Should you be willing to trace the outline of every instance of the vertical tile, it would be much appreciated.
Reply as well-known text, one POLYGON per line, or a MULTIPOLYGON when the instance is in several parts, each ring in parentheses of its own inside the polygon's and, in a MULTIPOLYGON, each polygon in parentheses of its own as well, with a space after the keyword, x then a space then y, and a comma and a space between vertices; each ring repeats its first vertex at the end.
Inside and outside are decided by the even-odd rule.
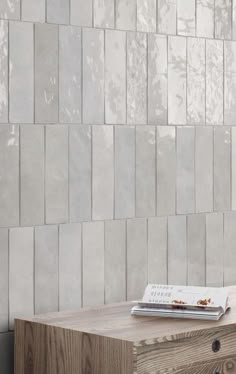
POLYGON ((118 126, 115 129, 115 197, 115 218, 131 218, 135 216, 135 131, 134 127, 118 126))
POLYGON ((152 34, 148 34, 148 124, 162 125, 167 124, 167 38, 159 35, 152 34))
POLYGON ((218 287, 223 286, 224 270, 224 254, 223 231, 223 214, 221 213, 206 214, 206 285, 209 287, 218 287))
POLYGON ((114 29, 114 19, 115 13, 114 4, 114 0, 95 0, 93 1, 94 9, 94 27, 109 28, 114 29))
POLYGON ((231 39, 232 32, 231 27, 232 29, 232 0, 215 0, 215 38, 220 39, 231 39))
POLYGON ((33 315, 34 311, 34 234, 33 227, 26 227, 24 228, 16 228, 10 230, 9 239, 9 309, 10 329, 14 329, 14 319, 21 317, 24 315, 33 315))
POLYGON ((154 218, 149 218, 148 221, 148 283, 167 284, 167 217, 156 217, 154 218))
POLYGON ((232 39, 235 40, 236 40, 236 1, 234 0, 232 0, 232 39))
POLYGON ((177 130, 177 213, 179 214, 194 213, 195 209, 195 194, 194 187, 195 183, 194 172, 194 151, 195 131, 194 127, 179 127, 177 130))
POLYGON ((80 308, 81 306, 81 279, 82 275, 81 262, 81 225, 76 223, 72 224, 60 225, 59 230, 59 310, 66 310, 80 308))
POLYGON ((100 305, 104 304, 104 222, 90 222, 88 223, 83 223, 83 307, 93 306, 100 305))
POLYGON ((45 13, 46 15, 45 8, 45 0, 21 0, 22 5, 22 11, 21 9, 22 15, 22 20, 24 21, 37 22, 41 22, 41 23, 45 22, 45 13))
POLYGON ((231 169, 232 179, 231 183, 232 199, 232 210, 236 210, 236 128, 233 127, 231 130, 232 132, 232 150, 231 169))
POLYGON ((68 126, 46 126, 46 174, 45 178, 46 188, 46 223, 63 223, 68 221, 68 126))
POLYGON ((196 127, 195 144, 195 185, 196 213, 205 212, 209 212, 213 211, 213 127, 196 127))
POLYGON ((136 27, 136 0, 116 0, 116 28, 118 29, 135 31, 136 27))
POLYGON ((235 243, 236 239, 236 232, 235 228, 236 222, 236 212, 228 212, 224 214, 224 286, 227 286, 234 285, 236 281, 236 276, 235 272, 236 260, 235 243))
POLYGON ((206 220, 205 215, 197 214, 199 215, 191 215, 187 217, 187 249, 188 267, 187 265, 188 273, 187 277, 188 281, 188 285, 195 286, 206 286, 206 265, 205 261, 206 257, 206 220))
POLYGON ((21 22, 11 22, 9 33, 10 38, 9 43, 10 48, 9 52, 10 70, 9 93, 10 100, 9 117, 11 123, 34 123, 34 89, 33 66, 34 62, 33 39, 33 24, 21 22))
POLYGON ((223 124, 223 42, 218 40, 206 40, 206 124, 212 124, 219 125, 223 124))
POLYGON ((230 128, 215 127, 214 132, 214 211, 223 211, 231 209, 231 135, 230 128))
POLYGON ((127 223, 127 300, 136 300, 142 296, 144 290, 147 283, 148 278, 147 271, 147 219, 135 219, 133 220, 128 220, 127 223))
POLYGON ((35 123, 56 123, 58 120, 58 26, 47 24, 36 24, 35 27, 35 123))
POLYGON ((83 123, 88 124, 104 124, 104 31, 96 29, 83 29, 83 123))
POLYGON ((214 0, 197 0, 196 3, 196 18, 197 22, 196 27, 196 33, 198 37, 214 38, 214 0))
POLYGON ((59 29, 59 93, 60 91, 59 100, 59 118, 61 123, 81 123, 81 52, 81 29, 76 27, 68 26, 60 26, 59 29))
POLYGON ((92 20, 93 10, 93 0, 86 0, 86 2, 83 0, 70 0, 70 22, 72 25, 85 26, 91 27, 93 22, 92 20))
POLYGON ((70 15, 69 2, 68 0, 46 0, 47 2, 47 22, 49 23, 64 24, 68 24, 69 22, 70 15))
POLYGON ((0 249, 0 296, 1 294, 0 303, 0 332, 3 332, 8 331, 8 315, 9 309, 8 311, 9 299, 9 286, 8 282, 9 276, 8 272, 9 266, 8 242, 8 230, 6 229, 0 229, 0 244, 1 242, 0 249))
POLYGON ((186 216, 169 216, 168 219, 168 284, 185 285, 187 284, 187 250, 186 227, 186 216))
POLYGON ((176 135, 174 127, 160 126, 157 129, 157 139, 156 166, 157 172, 156 183, 157 215, 171 215, 175 214, 176 204, 176 148, 176 135))
POLYGON ((87 221, 91 220, 91 177, 92 173, 91 168, 91 126, 70 126, 69 131, 69 196, 70 200, 69 203, 70 221, 74 222, 87 221))
POLYGON ((50 312, 58 310, 58 227, 50 225, 51 226, 39 226, 35 228, 35 313, 37 314, 50 312))
POLYGON ((195 34, 195 0, 177 0, 177 30, 179 35, 192 36, 196 35, 195 34))
POLYGON ((0 344, 1 348, 0 353, 0 360, 1 364, 0 369, 0 374, 13 374, 14 370, 14 333, 12 332, 8 332, 6 333, 0 334, 0 344))
POLYGON ((155 162, 156 154, 155 149, 156 145, 155 132, 155 128, 148 126, 143 127, 136 127, 136 216, 140 217, 155 216, 155 205, 156 173, 156 166, 155 162))
POLYGON ((235 99, 236 91, 236 66, 235 68, 236 62, 236 42, 226 41, 224 43, 224 125, 235 125, 236 107, 236 97, 235 99))
POLYGON ((1 0, 0 7, 0 18, 2 19, 6 19, 19 20, 20 18, 20 0, 1 0))
POLYGON ((205 65, 205 40, 198 38, 188 38, 187 47, 187 112, 187 120, 188 124, 199 125, 205 125, 205 76, 206 72, 205 65))
POLYGON ((127 34, 127 124, 145 124, 147 121, 147 88, 146 90, 147 82, 147 39, 146 34, 140 33, 131 33, 131 32, 127 34))
POLYGON ((8 25, 7 21, 0 21, 0 123, 7 123, 8 121, 8 25))
POLYGON ((3 227, 15 226, 19 225, 19 127, 15 125, 9 125, 5 126, 1 126, 0 129, 0 197, 0 226, 3 227))
POLYGON ((105 50, 105 113, 106 123, 111 124, 122 124, 126 122, 126 32, 107 30, 105 36, 105 43, 106 47, 105 50))
POLYGON ((149 32, 156 32, 156 13, 157 15, 156 6, 156 0, 137 0, 137 29, 138 31, 149 32))
POLYGON ((44 126, 21 126, 20 132, 21 144, 20 158, 21 168, 21 220, 21 224, 24 226, 40 225, 44 224, 44 151, 44 126))
POLYGON ((109 221, 105 222, 105 303, 111 303, 125 301, 126 299, 126 224, 125 220, 117 220, 115 221, 109 221))
POLYGON ((168 42, 168 118, 169 124, 186 124, 186 38, 180 37, 169 37, 168 42))
POLYGON ((114 190, 114 170, 113 161, 114 157, 113 144, 113 128, 105 126, 101 126, 97 127, 93 127, 92 150, 93 148, 92 165, 93 163, 92 178, 93 206, 93 219, 97 220, 108 219, 113 219, 113 212, 114 190))
POLYGON ((157 32, 163 34, 176 34, 176 30, 177 26, 176 21, 176 0, 158 0, 157 4, 158 8, 157 11, 157 15, 158 19, 157 20, 157 32))

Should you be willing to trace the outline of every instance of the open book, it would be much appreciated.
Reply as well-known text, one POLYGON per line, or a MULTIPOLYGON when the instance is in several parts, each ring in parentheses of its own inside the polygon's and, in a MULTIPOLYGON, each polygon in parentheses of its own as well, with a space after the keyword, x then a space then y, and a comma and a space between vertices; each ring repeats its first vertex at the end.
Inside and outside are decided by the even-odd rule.
POLYGON ((137 303, 138 304, 131 309, 131 315, 152 316, 164 317, 185 318, 195 319, 218 320, 229 309, 228 296, 228 289, 224 288, 211 288, 203 287, 181 286, 161 285, 149 284, 146 289, 142 300, 137 303))

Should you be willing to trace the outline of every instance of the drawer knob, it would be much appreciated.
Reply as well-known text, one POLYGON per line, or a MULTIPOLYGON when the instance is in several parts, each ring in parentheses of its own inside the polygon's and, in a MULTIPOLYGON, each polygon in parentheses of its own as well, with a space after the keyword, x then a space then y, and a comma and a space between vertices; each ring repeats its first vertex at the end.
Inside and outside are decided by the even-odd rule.
MULTIPOLYGON (((221 346, 220 340, 216 339, 215 339, 212 344, 212 351, 214 352, 218 352, 220 350, 221 346)), ((217 373, 218 372, 214 373, 217 374, 217 373)))

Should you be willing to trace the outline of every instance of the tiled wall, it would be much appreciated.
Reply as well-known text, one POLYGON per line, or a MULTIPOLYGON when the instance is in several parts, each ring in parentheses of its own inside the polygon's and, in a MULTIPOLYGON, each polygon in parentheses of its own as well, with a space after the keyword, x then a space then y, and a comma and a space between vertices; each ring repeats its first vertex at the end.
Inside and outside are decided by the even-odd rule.
POLYGON ((163 282, 200 285, 229 285, 236 282, 236 126, 236 19, 236 2, 231 0, 0 0, 0 374, 12 374, 12 348, 14 317, 22 315, 67 309, 138 298, 147 282, 163 282))

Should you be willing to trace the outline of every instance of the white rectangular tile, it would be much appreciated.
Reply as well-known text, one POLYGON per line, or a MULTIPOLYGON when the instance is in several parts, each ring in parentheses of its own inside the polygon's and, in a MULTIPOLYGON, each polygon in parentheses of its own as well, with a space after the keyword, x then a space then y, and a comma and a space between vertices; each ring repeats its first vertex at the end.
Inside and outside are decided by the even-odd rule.
POLYGON ((156 195, 157 215, 171 215, 175 214, 176 206, 176 132, 174 127, 164 126, 157 126, 157 136, 156 167, 157 171, 156 182, 156 195))
POLYGON ((58 43, 58 26, 49 24, 36 24, 35 27, 35 123, 58 123, 58 43))
POLYGON ((93 0, 86 0, 86 2, 83 0, 70 0, 70 22, 72 25, 85 26, 91 27, 93 22, 92 18, 93 14, 93 0))
POLYGON ((0 5, 0 18, 2 19, 6 19, 19 20, 20 18, 20 14, 21 10, 20 9, 21 5, 20 0, 10 0, 12 1, 6 0, 1 0, 0 5))
POLYGON ((83 123, 88 124, 104 124, 104 31, 96 29, 83 29, 83 123))
POLYGON ((199 37, 213 38, 214 36, 214 0, 197 0, 196 3, 196 35, 199 37))
POLYGON ((81 307, 81 280, 82 276, 81 259, 81 224, 75 223, 71 224, 60 225, 59 230, 59 310, 67 310, 79 308, 81 307))
POLYGON ((136 33, 129 32, 127 35, 127 124, 146 124, 147 120, 147 52, 147 38, 146 34, 140 33, 136 33))
POLYGON ((9 56, 8 47, 8 37, 9 39, 8 30, 8 22, 6 21, 0 20, 0 123, 7 123, 8 121, 8 66, 8 54, 9 56))
POLYGON ((92 173, 93 211, 93 219, 97 220, 108 219, 112 219, 114 214, 113 210, 114 190, 114 168, 113 161, 114 157, 113 144, 113 127, 103 126, 93 127, 92 146, 93 151, 92 160, 93 168, 92 173))
POLYGON ((89 126, 70 126, 69 131, 69 203, 70 221, 74 222, 87 221, 91 220, 91 186, 92 172, 91 168, 92 166, 91 127, 89 126))
POLYGON ((158 8, 157 11, 157 32, 163 34, 172 34, 172 35, 176 34, 177 25, 176 20, 176 13, 177 9, 176 0, 158 0, 157 3, 158 8))
POLYGON ((88 223, 83 223, 83 307, 93 306, 100 305, 104 304, 104 222, 90 222, 88 223))
POLYGON ((198 38, 188 38, 187 45, 187 110, 187 120, 188 124, 199 125, 205 125, 205 103, 206 99, 205 94, 205 87, 206 89, 205 78, 206 71, 205 64, 205 40, 198 38))
POLYGON ((137 29, 138 31, 147 32, 156 32, 156 16, 157 12, 156 7, 156 0, 137 0, 137 29))
POLYGON ((148 283, 167 284, 167 217, 156 217, 154 218, 149 218, 148 221, 148 283))
POLYGON ((20 133, 21 145, 20 158, 21 178, 20 182, 21 188, 21 225, 26 226, 39 225, 44 224, 44 153, 45 149, 44 138, 44 126, 28 126, 21 126, 20 133))
POLYGON ((162 36, 154 34, 148 34, 148 123, 155 125, 162 125, 167 124, 167 69, 168 71, 167 62, 167 37, 162 36))
POLYGON ((68 127, 60 125, 61 126, 46 126, 46 174, 45 178, 46 190, 46 223, 63 223, 68 221, 68 127))
POLYGON ((117 126, 115 129, 115 146, 114 144, 115 152, 115 218, 131 218, 135 216, 135 131, 134 127, 129 126, 117 126))
POLYGON ((195 185, 196 213, 205 212, 209 212, 213 211, 213 127, 197 127, 195 137, 195 185))
POLYGON ((216 127, 214 130, 214 211, 226 211, 231 209, 231 133, 230 128, 224 127, 216 127))
POLYGON ((147 268, 147 263, 148 259, 147 254, 147 219, 135 219, 133 220, 128 220, 127 223, 127 300, 136 300, 142 297, 144 288, 147 284, 148 279, 147 268))
POLYGON ((235 284, 236 280, 235 268, 236 264, 236 253, 235 249, 236 233, 235 227, 236 223, 236 212, 228 212, 224 214, 224 286, 230 286, 235 284))
POLYGON ((114 0, 93 0, 93 7, 94 21, 94 25, 95 27, 108 28, 114 29, 114 22, 115 24, 114 16, 115 18, 114 0))
POLYGON ((232 199, 232 210, 236 210, 236 128, 233 127, 231 130, 232 132, 232 146, 231 171, 232 179, 231 183, 232 199))
POLYGON ((0 332, 4 332, 8 331, 8 327, 9 299, 9 274, 8 272, 9 268, 9 264, 8 241, 8 229, 0 229, 0 244, 1 242, 0 249, 0 296, 1 294, 0 303, 0 332))
POLYGON ((58 311, 58 293, 59 295, 58 286, 58 226, 49 225, 51 226, 39 226, 35 228, 35 313, 38 314, 56 311, 58 311))
POLYGON ((125 220, 117 220, 115 221, 109 221, 105 222, 105 303, 112 303, 124 301, 126 300, 126 224, 125 220))
POLYGON ((177 0, 177 27, 178 35, 193 36, 195 35, 195 0, 177 0))
POLYGON ((236 40, 236 1, 234 0, 232 0, 232 39, 235 40, 236 40))
POLYGON ((15 226, 19 225, 19 127, 15 125, 7 125, 5 126, 0 126, 0 196, 1 196, 0 203, 0 227, 4 227, 15 226))
POLYGON ((81 123, 81 109, 82 104, 81 82, 81 29, 73 26, 60 26, 59 29, 59 90, 60 94, 59 99, 59 119, 61 123, 81 123))
POLYGON ((168 38, 168 120, 169 124, 178 124, 182 125, 186 124, 186 63, 186 38, 182 37, 175 37, 173 36, 168 38))
POLYGON ((195 131, 194 127, 178 127, 177 130, 177 213, 179 214, 194 213, 195 209, 195 194, 194 161, 194 149, 195 131))
POLYGON ((155 207, 156 203, 155 199, 156 191, 156 165, 155 161, 156 157, 156 136, 154 127, 149 126, 141 127, 136 127, 136 216, 139 217, 155 216, 155 207))
POLYGON ((223 286, 224 270, 224 254, 223 231, 223 214, 221 213, 206 214, 206 285, 209 287, 219 287, 223 286))
POLYGON ((17 318, 28 315, 30 316, 34 314, 34 229, 31 227, 26 227, 24 228, 19 228, 11 229, 9 235, 9 311, 10 329, 13 329, 14 325, 14 319, 17 318))
POLYGON ((187 239, 188 267, 187 265, 188 273, 187 278, 189 286, 205 286, 206 284, 206 230, 206 220, 205 215, 197 214, 199 215, 191 215, 187 217, 187 239))
POLYGON ((37 22, 41 22, 41 23, 45 22, 46 10, 45 11, 46 5, 46 4, 45 0, 21 0, 22 6, 21 4, 22 10, 21 9, 22 15, 22 20, 24 21, 37 22))
POLYGON ((67 0, 46 0, 47 2, 47 12, 46 10, 47 17, 47 21, 48 23, 65 24, 69 24, 70 12, 70 2, 67 0))
POLYGON ((232 35, 232 29, 231 31, 232 25, 232 0, 215 0, 215 38, 220 39, 231 39, 232 35))
POLYGON ((186 216, 172 216, 168 217, 168 284, 185 285, 187 284, 187 241, 186 234, 187 236, 186 227, 186 216))
POLYGON ((135 31, 136 29, 136 20, 137 16, 136 7, 136 0, 116 0, 116 28, 122 30, 128 30, 135 31))
POLYGON ((223 125, 223 42, 219 40, 206 40, 206 124, 223 125))
POLYGON ((236 42, 230 41, 225 41, 224 44, 224 125, 235 125, 236 107, 236 97, 235 99, 236 91, 236 42))
POLYGON ((119 31, 107 30, 105 34, 105 46, 106 44, 105 53, 105 122, 109 124, 122 124, 126 123, 126 33, 119 31))

